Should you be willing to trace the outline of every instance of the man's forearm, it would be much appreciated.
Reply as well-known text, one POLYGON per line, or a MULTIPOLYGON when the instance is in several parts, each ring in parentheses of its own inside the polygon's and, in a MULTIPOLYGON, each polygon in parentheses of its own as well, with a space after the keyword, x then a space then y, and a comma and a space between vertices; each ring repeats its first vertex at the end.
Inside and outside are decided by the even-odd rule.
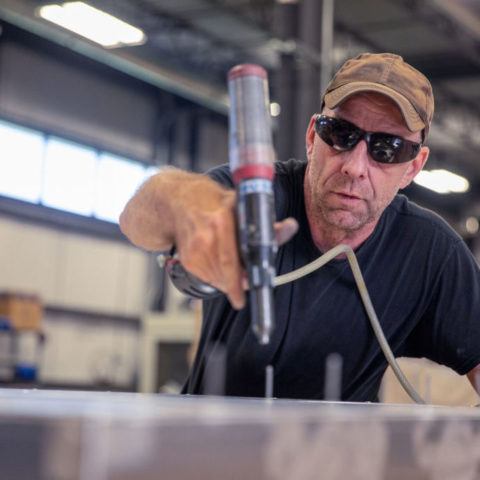
POLYGON ((226 293, 234 307, 241 308, 246 300, 242 285, 243 271, 238 252, 236 236, 235 205, 235 191, 227 189, 206 176, 177 170, 170 170, 153 176, 143 185, 127 204, 120 217, 120 229, 135 245, 148 250, 165 250, 175 245, 184 268, 192 274, 226 293))
POLYGON ((174 244, 178 224, 177 220, 191 208, 212 210, 216 206, 226 191, 214 181, 203 175, 172 169, 155 175, 145 182, 126 205, 120 217, 119 222, 121 231, 136 245, 147 250, 155 251, 168 249, 174 244))
MULTIPOLYGON (((236 195, 234 190, 228 189, 206 176, 172 169, 158 174, 149 179, 137 192, 127 204, 120 217, 120 228, 133 244, 145 249, 153 251, 166 250, 175 245, 183 266, 188 271, 202 280, 226 293, 234 308, 240 308, 244 305, 245 297, 243 288, 244 270, 240 260, 237 238, 235 209, 236 195)), ((294 219, 288 218, 274 225, 277 241, 281 244, 289 240, 299 227, 294 219)))
POLYGON ((147 180, 127 203, 119 218, 119 225, 121 230, 129 239, 133 243, 138 246, 148 250, 163 250, 170 247, 172 242, 172 218, 171 210, 167 205, 167 201, 163 197, 168 197, 169 184, 173 186, 176 180, 177 174, 173 175, 173 172, 165 172, 156 175, 147 180))

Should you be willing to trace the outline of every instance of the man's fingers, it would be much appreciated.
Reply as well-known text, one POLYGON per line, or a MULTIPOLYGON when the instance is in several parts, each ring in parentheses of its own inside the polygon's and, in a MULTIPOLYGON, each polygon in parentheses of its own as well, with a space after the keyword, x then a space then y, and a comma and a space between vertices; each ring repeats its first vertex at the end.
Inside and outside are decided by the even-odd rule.
MULTIPOLYGON (((287 242, 295 235, 298 230, 298 222, 294 218, 290 217, 280 222, 276 222, 274 225, 274 229, 276 240, 278 245, 281 245, 287 242)), ((243 290, 248 290, 249 288, 248 280, 245 272, 242 277, 241 282, 243 290)))
POLYGON ((248 278, 246 274, 244 274, 241 281, 242 283, 242 287, 244 291, 247 291, 249 288, 248 278))
POLYGON ((228 259, 225 255, 222 265, 221 263, 221 273, 223 280, 222 284, 223 288, 222 289, 227 296, 233 308, 238 310, 244 307, 245 303, 245 293, 242 284, 242 275, 243 269, 238 259, 231 256, 228 259))
MULTIPOLYGON (((229 204, 226 209, 208 217, 207 228, 191 228, 186 230, 184 235, 178 236, 180 258, 184 263, 184 267, 193 274, 222 291, 226 294, 233 308, 240 309, 244 307, 246 299, 245 291, 248 287, 244 270, 239 257, 236 234, 234 214, 229 204)), ((288 218, 274 224, 275 237, 278 245, 282 245, 291 239, 298 230, 298 222, 293 218, 288 218)))
POLYGON ((226 219, 222 222, 216 225, 218 232, 218 237, 220 240, 217 245, 217 257, 218 265, 223 282, 224 287, 223 289, 234 309, 239 309, 243 308, 245 301, 245 294, 242 285, 243 268, 240 261, 237 242, 234 218, 231 217, 226 219))
POLYGON ((298 222, 294 218, 290 217, 280 222, 275 222, 274 227, 275 235, 278 245, 281 245, 287 242, 297 233, 298 229, 298 222))

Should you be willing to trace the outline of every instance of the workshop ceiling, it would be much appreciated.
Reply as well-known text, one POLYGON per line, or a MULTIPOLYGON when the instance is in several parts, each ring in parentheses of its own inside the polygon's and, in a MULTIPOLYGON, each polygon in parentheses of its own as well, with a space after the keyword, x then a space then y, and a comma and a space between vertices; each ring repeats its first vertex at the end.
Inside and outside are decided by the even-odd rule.
MULTIPOLYGON (((148 39, 144 45, 129 48, 105 50, 35 17, 34 8, 50 2, 35 0, 0 0, 0 17, 3 21, 47 38, 159 87, 187 98, 218 112, 226 113, 228 106, 225 81, 227 71, 235 64, 249 62, 261 64, 273 75, 280 69, 282 54, 289 53, 299 62, 321 62, 320 51, 313 52, 301 44, 278 39, 277 10, 280 6, 273 0, 89 0, 90 4, 130 22, 144 31, 148 39)), ((334 32, 332 60, 334 70, 350 57, 365 51, 376 52, 389 51, 401 55, 431 79, 436 99, 436 111, 428 144, 432 151, 428 168, 443 167, 467 177, 472 185, 466 194, 439 195, 417 186, 408 187, 409 196, 459 223, 472 214, 480 218, 480 2, 474 0, 335 0, 334 5, 334 32)))

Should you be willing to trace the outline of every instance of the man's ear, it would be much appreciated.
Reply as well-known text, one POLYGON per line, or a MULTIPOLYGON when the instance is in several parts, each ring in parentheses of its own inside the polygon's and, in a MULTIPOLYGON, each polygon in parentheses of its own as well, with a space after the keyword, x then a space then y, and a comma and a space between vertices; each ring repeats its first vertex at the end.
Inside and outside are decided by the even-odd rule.
POLYGON ((413 159, 405 173, 403 180, 400 189, 407 187, 418 173, 422 170, 428 158, 429 154, 429 147, 423 146, 420 150, 416 157, 413 159))
POLYGON ((314 126, 317 115, 313 115, 310 120, 306 133, 306 146, 307 158, 309 159, 312 152, 316 133, 315 130, 314 126))

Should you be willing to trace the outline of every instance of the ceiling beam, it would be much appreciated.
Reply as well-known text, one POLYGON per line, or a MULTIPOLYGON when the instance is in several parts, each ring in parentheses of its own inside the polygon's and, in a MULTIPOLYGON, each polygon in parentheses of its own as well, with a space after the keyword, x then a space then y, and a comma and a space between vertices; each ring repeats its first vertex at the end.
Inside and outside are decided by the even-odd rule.
POLYGON ((228 114, 228 94, 226 86, 216 86, 201 79, 178 72, 121 51, 107 50, 63 29, 35 17, 32 6, 20 0, 3 0, 0 9, 0 19, 20 28, 30 32, 108 66, 161 89, 165 90, 223 114, 228 114))

